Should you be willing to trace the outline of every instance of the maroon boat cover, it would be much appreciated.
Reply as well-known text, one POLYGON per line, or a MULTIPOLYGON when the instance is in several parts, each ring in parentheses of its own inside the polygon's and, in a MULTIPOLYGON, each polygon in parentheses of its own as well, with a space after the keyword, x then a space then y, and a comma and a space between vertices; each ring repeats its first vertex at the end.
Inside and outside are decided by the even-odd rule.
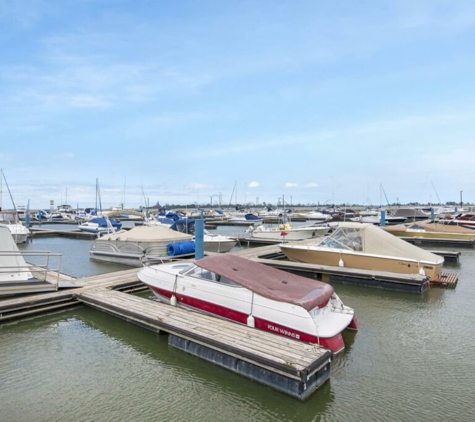
POLYGON ((295 304, 301 306, 309 311, 327 302, 330 298, 334 291, 333 287, 322 282, 297 275, 246 259, 235 255, 225 254, 220 254, 206 257, 195 261, 196 265, 204 269, 208 270, 228 279, 262 296, 273 300, 295 304))

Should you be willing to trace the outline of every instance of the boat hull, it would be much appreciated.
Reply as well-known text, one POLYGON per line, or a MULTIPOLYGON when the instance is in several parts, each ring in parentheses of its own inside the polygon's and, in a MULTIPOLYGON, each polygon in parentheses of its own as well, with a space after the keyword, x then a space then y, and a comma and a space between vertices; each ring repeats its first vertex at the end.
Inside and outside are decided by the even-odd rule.
MULTIPOLYGON (((254 316, 254 328, 300 341, 319 345, 333 351, 336 355, 344 350, 345 344, 341 332, 331 337, 319 337, 312 335, 254 316)), ((177 306, 187 309, 204 313, 242 324, 247 325, 248 314, 234 310, 212 303, 204 301, 181 294, 176 294, 176 300, 177 306)), ((160 302, 170 305, 171 302, 172 292, 157 287, 152 285, 147 285, 160 302)), ((354 316, 347 328, 356 330, 358 325, 354 316)))

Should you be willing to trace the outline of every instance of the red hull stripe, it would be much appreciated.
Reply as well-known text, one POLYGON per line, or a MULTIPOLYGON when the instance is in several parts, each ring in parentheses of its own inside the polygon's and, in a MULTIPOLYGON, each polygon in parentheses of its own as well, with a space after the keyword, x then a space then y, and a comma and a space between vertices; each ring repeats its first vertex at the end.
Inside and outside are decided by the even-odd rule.
MULTIPOLYGON (((318 337, 267 321, 255 317, 255 328, 294 339, 299 341, 318 344, 333 351, 335 353, 341 352, 345 347, 341 332, 332 338, 326 338, 318 337)), ((177 301, 187 306, 246 325, 248 316, 249 315, 236 311, 211 303, 179 294, 176 294, 177 301)), ((152 286, 148 285, 148 287, 159 295, 169 299, 172 295, 171 292, 152 286)))

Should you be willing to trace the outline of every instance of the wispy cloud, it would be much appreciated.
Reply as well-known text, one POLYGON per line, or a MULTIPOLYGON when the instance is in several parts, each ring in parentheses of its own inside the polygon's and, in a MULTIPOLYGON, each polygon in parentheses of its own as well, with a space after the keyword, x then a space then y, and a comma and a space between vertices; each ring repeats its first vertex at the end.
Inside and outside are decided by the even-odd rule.
POLYGON ((311 188, 318 187, 318 184, 314 182, 310 182, 312 183, 308 183, 303 186, 306 188, 311 188))
POLYGON ((249 183, 248 186, 250 188, 256 188, 260 186, 260 183, 255 181, 253 181, 249 183))
POLYGON ((300 186, 296 183, 290 182, 286 182, 288 183, 285 183, 285 187, 288 188, 294 188, 300 186))

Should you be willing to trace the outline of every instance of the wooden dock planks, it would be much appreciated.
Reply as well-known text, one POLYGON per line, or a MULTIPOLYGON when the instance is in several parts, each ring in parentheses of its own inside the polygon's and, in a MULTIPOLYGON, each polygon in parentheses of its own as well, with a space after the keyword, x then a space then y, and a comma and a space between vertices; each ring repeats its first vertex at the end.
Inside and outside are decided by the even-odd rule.
POLYGON ((238 355, 254 362, 265 362, 289 376, 300 379, 302 372, 323 358, 322 363, 331 356, 327 350, 315 345, 300 342, 284 337, 254 329, 246 326, 196 312, 187 310, 119 292, 105 289, 77 293, 75 295, 77 299, 89 305, 155 331, 162 331, 202 343, 210 347, 238 355))

